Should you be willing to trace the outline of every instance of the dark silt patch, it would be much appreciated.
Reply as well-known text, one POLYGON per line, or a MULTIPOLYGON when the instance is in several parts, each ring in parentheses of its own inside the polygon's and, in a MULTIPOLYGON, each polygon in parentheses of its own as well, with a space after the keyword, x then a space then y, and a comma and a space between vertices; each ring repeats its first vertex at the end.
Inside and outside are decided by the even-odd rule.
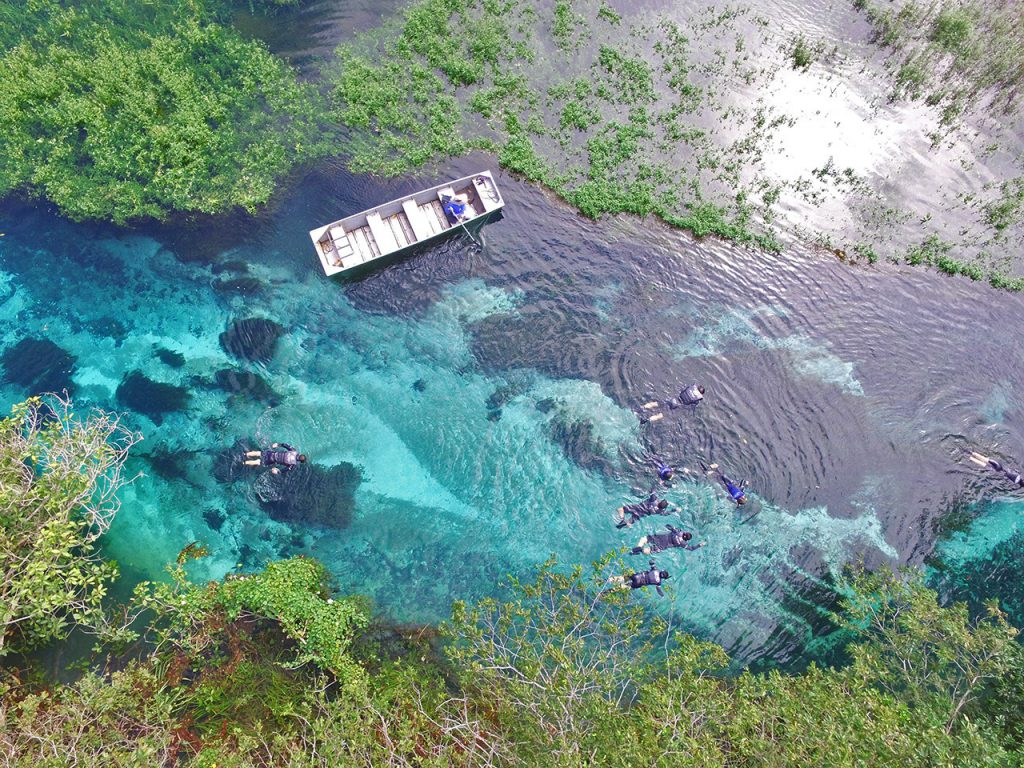
POLYGON ((26 337, 5 351, 0 358, 4 371, 4 381, 24 387, 29 394, 67 391, 69 395, 74 393, 75 388, 72 379, 75 367, 76 358, 49 339, 26 337))
POLYGON ((165 364, 172 368, 179 369, 185 365, 186 359, 182 353, 162 347, 157 347, 154 352, 155 357, 165 364))
POLYGON ((123 379, 116 392, 117 399, 123 405, 150 418, 156 424, 161 424, 165 414, 187 410, 191 396, 186 388, 153 381, 139 371, 133 371, 123 379))

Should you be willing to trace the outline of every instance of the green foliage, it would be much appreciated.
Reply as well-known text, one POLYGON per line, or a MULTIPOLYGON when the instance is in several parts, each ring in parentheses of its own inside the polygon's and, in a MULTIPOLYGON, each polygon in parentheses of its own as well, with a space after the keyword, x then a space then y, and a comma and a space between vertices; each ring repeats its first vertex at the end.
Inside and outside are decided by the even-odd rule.
POLYGON ((966 46, 971 40, 974 29, 973 21, 969 10, 963 7, 953 8, 943 7, 932 23, 931 39, 937 43, 946 51, 955 54, 963 53, 966 46))
POLYGON ((298 651, 289 663, 293 667, 311 662, 331 672, 347 687, 356 688, 363 683, 362 671, 351 658, 349 649, 355 634, 367 625, 368 617, 360 601, 349 598, 335 599, 329 596, 326 587, 327 572, 323 565, 312 559, 298 557, 270 563, 261 573, 228 576, 223 582, 214 582, 202 587, 187 582, 181 563, 173 572, 172 583, 152 583, 140 585, 139 600, 166 625, 161 634, 163 639, 180 647, 194 660, 201 659, 206 650, 221 647, 226 640, 216 629, 235 622, 260 618, 272 620, 284 635, 295 643, 298 651))
POLYGON ((621 23, 622 16, 612 8, 606 4, 602 4, 599 8, 597 14, 598 18, 602 19, 613 25, 617 25, 621 23))
POLYGON ((93 543, 108 528, 117 509, 116 492, 123 481, 121 469, 131 444, 140 438, 120 428, 117 419, 99 411, 79 420, 66 402, 52 396, 45 399, 33 398, 12 408, 11 416, 0 421, 0 655, 32 648, 65 637, 74 625, 95 626, 102 623, 101 605, 110 582, 118 575, 116 564, 98 559, 93 543))
POLYGON ((299 669, 281 668, 281 648, 270 642, 248 605, 259 603, 261 614, 308 616, 321 610, 307 604, 322 571, 310 562, 286 561, 251 579, 174 592, 175 611, 200 622, 179 624, 176 644, 162 643, 147 657, 108 678, 90 673, 73 685, 0 697, 0 750, 14 766, 50 765, 53 755, 72 755, 82 765, 266 766, 532 766, 550 768, 633 765, 768 768, 824 764, 834 768, 966 768, 1017 764, 1022 736, 1018 714, 1024 698, 1024 655, 1003 615, 992 605, 984 617, 971 618, 962 604, 943 608, 918 577, 902 580, 890 574, 858 575, 842 586, 847 596, 838 622, 849 639, 851 663, 840 669, 811 668, 800 674, 729 672, 727 655, 716 646, 670 630, 627 591, 607 591, 605 575, 626 566, 608 556, 591 569, 562 570, 551 560, 529 581, 512 580, 506 598, 456 604, 445 630, 447 661, 420 634, 383 640, 386 633, 362 640, 359 669, 367 684, 340 687, 309 665, 299 669), (206 645, 197 656, 179 653, 201 635, 227 637, 226 654, 206 645))
POLYGON ((985 218, 988 225, 1000 232, 1011 226, 1019 224, 1024 220, 1024 176, 1002 182, 1000 189, 1002 195, 997 199, 988 203, 985 207, 985 218))
POLYGON ((656 101, 653 79, 653 73, 649 65, 640 58, 624 56, 610 46, 601 46, 598 55, 598 65, 612 77, 611 85, 613 98, 633 104, 656 101))
POLYGON ((797 37, 790 53, 794 69, 799 69, 808 70, 814 59, 810 46, 802 35, 797 37))
POLYGON ((991 3, 955 0, 943 0, 923 5, 908 1, 896 11, 867 0, 854 0, 855 7, 865 12, 874 29, 876 42, 893 49, 888 63, 896 78, 896 96, 925 99, 929 105, 940 107, 943 128, 954 128, 964 111, 976 105, 994 112, 1013 112, 1018 109, 1024 74, 1019 52, 1024 39, 1024 7, 1017 3, 991 3))
POLYGON ((0 194, 16 190, 47 197, 73 219, 104 218, 120 223, 140 217, 165 218, 172 210, 217 213, 239 206, 251 211, 268 200, 280 176, 314 152, 313 91, 296 83, 293 73, 260 45, 206 19, 198 6, 178 2, 182 20, 174 25, 161 24, 163 11, 147 26, 132 28, 140 4, 127 1, 95 10, 56 12, 3 55, 0 71, 0 194))
POLYGON ((1010 626, 995 601, 989 603, 985 617, 971 619, 965 604, 958 604, 945 608, 938 604, 935 592, 925 587, 920 576, 902 580, 887 574, 860 575, 852 584, 852 591, 844 603, 844 625, 864 639, 851 648, 853 673, 874 681, 878 688, 909 704, 930 730, 950 734, 959 726, 963 740, 980 738, 972 718, 987 689, 1011 669, 1020 650, 1015 640, 1018 631, 1010 626))

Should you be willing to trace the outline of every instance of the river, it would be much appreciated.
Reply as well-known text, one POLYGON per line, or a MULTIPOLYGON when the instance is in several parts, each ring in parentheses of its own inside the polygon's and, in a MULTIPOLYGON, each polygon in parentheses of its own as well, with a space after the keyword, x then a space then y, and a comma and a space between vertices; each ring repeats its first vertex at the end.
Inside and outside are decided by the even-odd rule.
MULTIPOLYGON (((891 263, 853 266, 794 236, 780 255, 687 234, 652 220, 620 215, 591 222, 552 195, 498 170, 493 157, 479 152, 399 180, 352 176, 338 160, 308 170, 259 217, 228 216, 200 225, 155 225, 126 230, 67 222, 43 206, 7 200, 0 208, 0 317, 7 351, 24 338, 48 339, 75 357, 71 381, 77 406, 116 409, 146 437, 130 464, 141 475, 129 486, 104 550, 122 563, 126 581, 158 577, 186 544, 202 540, 211 554, 192 566, 195 579, 215 578, 296 553, 325 561, 342 592, 361 592, 394 621, 415 622, 443 619, 453 600, 491 595, 505 575, 524 576, 549 556, 585 565, 668 521, 693 531, 705 548, 656 556, 672 574, 668 597, 644 596, 677 626, 722 644, 739 661, 797 662, 826 623, 835 579, 846 565, 922 564, 942 546, 955 569, 943 583, 946 594, 975 596, 1019 582, 1017 518, 1024 507, 993 476, 963 461, 973 447, 1016 465, 1024 461, 1024 369, 1016 339, 1024 322, 1024 297, 967 280, 891 263), (482 245, 461 235, 351 282, 323 278, 306 232, 315 226, 418 188, 485 168, 493 169, 506 200, 504 217, 482 229, 482 245), (686 469, 664 493, 682 514, 617 531, 613 511, 654 487, 652 454, 686 469), (283 440, 303 449, 316 469, 291 486, 237 463, 241 448, 283 440), (220 338, 247 317, 271 319, 284 329, 270 354, 239 360, 220 338), (695 411, 670 411, 662 421, 642 427, 634 411, 641 402, 670 396, 693 380, 707 385, 706 401, 695 411), (752 505, 739 514, 722 488, 698 470, 701 459, 749 482, 752 505), (182 390, 145 390, 134 401, 122 382, 134 371, 182 390), (1000 579, 977 578, 998 550, 1000 579), (955 577, 975 573, 967 588, 955 577)), ((0 391, 6 404, 28 395, 27 387, 8 380, 0 391)), ((637 568, 648 558, 622 556, 637 568)))

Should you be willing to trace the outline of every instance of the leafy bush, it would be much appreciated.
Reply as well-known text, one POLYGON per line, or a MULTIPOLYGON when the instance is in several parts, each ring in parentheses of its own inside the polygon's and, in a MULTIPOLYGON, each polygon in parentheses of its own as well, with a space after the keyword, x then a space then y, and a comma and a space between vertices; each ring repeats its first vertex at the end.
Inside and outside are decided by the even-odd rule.
POLYGON ((116 417, 97 411, 80 420, 73 412, 70 403, 53 396, 29 400, 13 407, 10 417, 0 421, 0 657, 12 651, 26 650, 65 637, 73 626, 103 624, 101 605, 110 582, 118 575, 117 565, 97 558, 94 542, 107 530, 119 506, 116 493, 125 481, 122 471, 129 447, 142 437, 122 429, 116 417))

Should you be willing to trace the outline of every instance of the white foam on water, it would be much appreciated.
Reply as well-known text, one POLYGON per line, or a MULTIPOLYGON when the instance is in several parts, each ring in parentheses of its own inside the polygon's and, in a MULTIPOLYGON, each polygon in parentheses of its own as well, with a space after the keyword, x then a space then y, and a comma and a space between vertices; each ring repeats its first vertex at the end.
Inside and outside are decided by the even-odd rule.
POLYGON ((837 387, 847 394, 864 396, 863 387, 856 377, 853 363, 842 360, 832 352, 826 342, 815 340, 804 334, 793 334, 779 338, 771 338, 759 333, 753 321, 759 315, 783 317, 783 313, 770 307, 762 307, 754 310, 723 310, 715 319, 695 329, 675 348, 675 359, 680 360, 690 357, 716 357, 724 355, 738 343, 750 345, 762 350, 786 350, 793 369, 797 374, 815 379, 837 387))

